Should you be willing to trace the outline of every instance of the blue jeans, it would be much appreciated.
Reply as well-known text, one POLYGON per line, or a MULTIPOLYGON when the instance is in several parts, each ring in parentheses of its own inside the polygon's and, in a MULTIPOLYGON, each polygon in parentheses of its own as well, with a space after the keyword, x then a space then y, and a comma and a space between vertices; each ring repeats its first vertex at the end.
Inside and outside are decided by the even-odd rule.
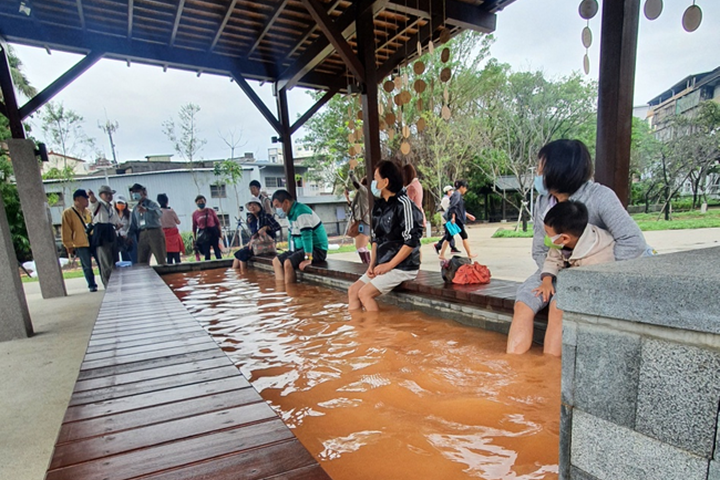
POLYGON ((97 285, 95 281, 94 274, 92 267, 92 256, 91 251, 89 247, 80 247, 75 249, 76 256, 80 259, 84 275, 88 285, 88 289, 96 289, 97 285))

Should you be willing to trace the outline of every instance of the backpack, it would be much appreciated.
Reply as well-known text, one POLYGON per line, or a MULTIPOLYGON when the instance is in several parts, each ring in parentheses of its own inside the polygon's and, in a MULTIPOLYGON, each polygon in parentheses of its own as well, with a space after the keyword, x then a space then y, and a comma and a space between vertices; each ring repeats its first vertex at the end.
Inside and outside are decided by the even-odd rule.
POLYGON ((460 267, 464 265, 468 265, 472 263, 472 259, 457 256, 453 256, 450 260, 446 262, 442 265, 441 272, 442 277, 445 283, 452 283, 457 271, 460 267))
POLYGON ((461 265, 458 269, 451 283, 462 285, 475 284, 486 284, 490 283, 491 273, 487 266, 476 263, 461 265))

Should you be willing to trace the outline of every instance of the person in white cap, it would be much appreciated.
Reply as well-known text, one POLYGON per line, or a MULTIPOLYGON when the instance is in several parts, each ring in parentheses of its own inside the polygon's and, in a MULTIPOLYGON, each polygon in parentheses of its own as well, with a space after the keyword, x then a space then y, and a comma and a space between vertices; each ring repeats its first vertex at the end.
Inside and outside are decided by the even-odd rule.
MULTIPOLYGON (((454 190, 453 186, 448 185, 443 188, 443 191, 445 194, 441 200, 439 209, 439 211, 444 219, 445 213, 449 208, 450 202, 450 198, 453 194, 454 190)), ((459 251, 456 247, 455 242, 453 237, 450 242, 451 253, 459 253, 459 251)), ((439 254, 441 249, 443 240, 441 238, 434 246, 437 253, 439 254)), ((445 223, 443 220, 443 226, 445 223)))
POLYGON ((100 270, 100 275, 103 284, 106 288, 114 265, 116 243, 116 230, 122 226, 121 222, 112 204, 114 191, 108 185, 102 185, 98 191, 98 199, 92 190, 88 190, 89 200, 89 208, 92 213, 93 230, 92 239, 92 244, 95 248, 97 258, 100 270))
POLYGON ((247 263, 254 255, 263 256, 276 256, 275 242, 277 234, 281 229, 279 223, 275 220, 273 216, 267 214, 263 208, 262 199, 252 196, 246 205, 248 212, 247 216, 247 225, 249 226, 252 236, 249 244, 234 253, 233 269, 239 269, 241 273, 244 273, 247 263))

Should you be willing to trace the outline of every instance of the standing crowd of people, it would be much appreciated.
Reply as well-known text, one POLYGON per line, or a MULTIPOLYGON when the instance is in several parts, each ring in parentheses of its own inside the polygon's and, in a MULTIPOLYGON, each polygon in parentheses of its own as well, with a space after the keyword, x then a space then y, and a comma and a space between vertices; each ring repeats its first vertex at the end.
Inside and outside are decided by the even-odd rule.
MULTIPOLYGON (((557 275, 561 269, 638 257, 649 251, 641 232, 612 190, 594 182, 592 160, 586 146, 578 140, 556 140, 540 149, 534 186, 539 195, 534 210, 534 230, 532 255, 539 269, 518 288, 506 352, 518 354, 526 352, 532 344, 534 316, 547 306, 549 314, 544 346, 545 354, 561 355, 562 311, 557 308, 555 287, 557 275)), ((357 178, 355 161, 350 163, 349 182, 355 193, 351 200, 349 188, 345 192, 349 207, 347 235, 353 237, 357 254, 367 270, 348 290, 348 309, 378 311, 376 298, 417 277, 421 262, 421 239, 427 223, 423 207, 423 189, 414 166, 381 161, 367 177, 357 178)), ((105 184, 96 193, 79 189, 73 193, 73 205, 62 214, 62 241, 70 256, 75 255, 80 261, 90 291, 97 290, 91 263, 94 256, 100 270, 101 282, 106 286, 117 259, 146 265, 153 254, 158 264, 180 263, 185 246, 178 228, 181 222, 164 193, 157 196, 157 203, 149 199, 145 187, 137 183, 129 189, 134 206, 130 211, 128 201, 105 184)), ((254 255, 271 257, 276 280, 287 283, 296 281, 296 271, 326 262, 329 238, 321 219, 310 207, 300 202, 288 191, 279 188, 270 197, 255 179, 250 184, 251 199, 246 203, 249 239, 234 255, 233 267, 243 272, 254 255), (288 224, 288 248, 279 254, 276 243, 283 233, 279 220, 288 224)), ((443 221, 444 237, 433 246, 441 261, 447 261, 445 252, 460 253, 454 240, 459 236, 468 258, 477 258, 468 240, 467 224, 477 219, 465 209, 464 197, 469 187, 465 180, 460 179, 444 188, 439 207, 443 221)), ((196 209, 192 215, 192 235, 197 259, 222 258, 223 233, 218 215, 201 194, 195 198, 196 209)))

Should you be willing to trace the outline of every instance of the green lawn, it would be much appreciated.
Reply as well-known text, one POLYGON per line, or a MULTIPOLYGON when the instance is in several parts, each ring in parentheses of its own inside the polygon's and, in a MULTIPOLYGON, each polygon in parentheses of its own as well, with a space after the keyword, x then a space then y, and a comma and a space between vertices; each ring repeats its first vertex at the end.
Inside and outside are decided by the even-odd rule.
MULTIPOLYGON (((646 214, 633 214, 632 216, 642 231, 676 230, 687 229, 716 228, 720 228, 720 208, 709 209, 705 215, 697 211, 674 213, 671 221, 665 221, 662 217, 658 220, 660 214, 656 213, 646 214)), ((532 238, 532 226, 528 224, 528 232, 517 232, 511 229, 500 228, 493 234, 493 238, 532 238)))

